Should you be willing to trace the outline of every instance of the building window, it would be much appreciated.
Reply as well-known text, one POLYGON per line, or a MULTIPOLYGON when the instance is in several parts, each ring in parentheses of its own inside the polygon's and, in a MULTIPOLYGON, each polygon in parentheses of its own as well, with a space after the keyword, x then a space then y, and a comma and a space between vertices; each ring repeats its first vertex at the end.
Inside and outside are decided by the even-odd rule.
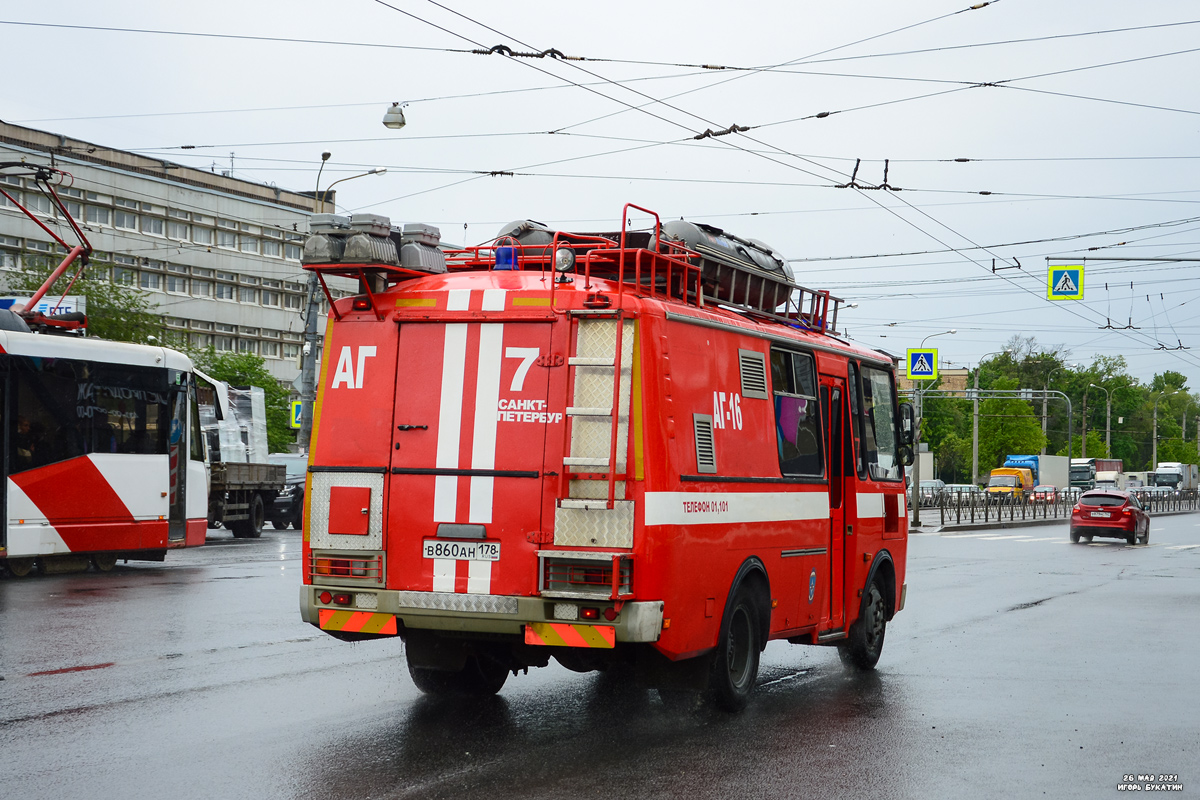
POLYGON ((135 201, 122 198, 116 198, 114 201, 114 205, 121 208, 126 208, 134 210, 138 210, 138 203, 135 201))
POLYGON ((193 346, 203 348, 213 346, 213 336, 209 334, 204 334, 192 333, 190 336, 190 340, 193 346))
POLYGON ((235 287, 233 285, 224 283, 217 283, 215 286, 215 298, 222 300, 233 300, 235 287))
POLYGON ((256 303, 257 301, 258 290, 250 287, 238 287, 238 301, 246 303, 256 303))
POLYGON ((216 323, 215 328, 218 331, 224 333, 232 333, 236 331, 236 326, 230 324, 222 323, 216 323))
POLYGON ((159 218, 142 216, 142 232, 150 235, 163 236, 165 231, 165 221, 159 218))
POLYGON ((214 336, 214 345, 216 350, 220 352, 226 352, 233 351, 234 347, 234 339, 230 336, 214 336))
POLYGON ((195 277, 201 277, 203 278, 212 277, 213 271, 209 269, 197 267, 192 267, 191 274, 195 277))
MULTIPOLYGON (((0 194, 0 208, 16 208, 16 204, 10 200, 8 196, 0 194)), ((9 192, 9 194, 15 197, 19 197, 19 193, 13 192, 9 192)))
POLYGON ((110 210, 104 207, 90 206, 86 206, 86 217, 89 224, 106 226, 110 224, 110 210))
POLYGON ((281 297, 280 292, 264 289, 262 292, 262 306, 280 308, 281 297))
POLYGON ((188 291, 188 279, 186 278, 170 274, 166 275, 166 291, 173 293, 179 293, 186 294, 188 291))
POLYGON ((260 283, 260 279, 255 276, 243 275, 240 279, 240 283, 247 285, 257 285, 260 283))
POLYGON ((243 235, 240 238, 240 249, 242 252, 257 253, 259 252, 259 240, 256 238, 243 235))
POLYGON ((17 269, 17 254, 10 251, 0 251, 0 269, 17 269))
POLYGON ((190 214, 186 211, 174 209, 168 209, 167 215, 176 219, 186 220, 190 219, 190 214))
POLYGON ((126 211, 118 210, 114 214, 114 225, 116 228, 137 231, 137 215, 126 211))
POLYGON ((48 197, 34 192, 26 192, 25 197, 25 206, 29 211, 46 215, 52 214, 53 207, 48 197))
POLYGON ((300 351, 300 345, 296 344, 291 344, 285 343, 283 346, 283 357, 286 359, 295 359, 299 357, 300 351))
POLYGON ((166 268, 168 272, 172 272, 180 274, 188 274, 188 267, 184 265, 172 264, 168 264, 166 268))
POLYGON ((303 299, 301 295, 288 293, 284 295, 284 307, 288 309, 300 309, 303 304, 303 299))
POLYGON ((274 257, 278 257, 282 256, 282 245, 280 242, 268 240, 262 240, 262 254, 265 256, 274 257))
POLYGON ((214 241, 214 230, 198 226, 194 226, 192 230, 193 238, 196 243, 206 245, 212 245, 214 241))
POLYGON ((238 351, 242 353, 257 354, 257 343, 255 340, 243 339, 238 339, 238 351))
POLYGON ((82 221, 84 214, 84 206, 78 202, 70 201, 66 201, 65 204, 67 211, 71 218, 77 221, 82 221))
POLYGON ((223 248, 232 249, 236 249, 237 245, 237 235, 234 233, 219 230, 217 233, 217 246, 223 248))
POLYGON ((140 274, 140 280, 139 285, 141 289, 157 291, 161 289, 162 281, 162 277, 159 273, 143 271, 140 274))
POLYGON ((256 327, 252 327, 242 326, 240 329, 240 333, 245 336, 258 336, 260 332, 260 329, 256 327))
POLYGON ((185 223, 170 221, 167 225, 167 234, 169 238, 182 241, 188 240, 189 226, 185 223))
POLYGON ((192 294, 201 297, 211 297, 213 292, 213 285, 211 281, 203 280, 192 280, 192 294))
POLYGON ((222 281, 235 282, 237 281, 237 277, 236 273, 228 272, 218 271, 216 275, 217 279, 222 281))
POLYGON ((188 322, 186 319, 174 317, 165 317, 165 324, 169 327, 180 328, 184 328, 188 327, 188 322))
POLYGON ((210 331, 214 329, 214 323, 210 321, 193 320, 192 324, 192 328, 196 330, 205 330, 210 331))
POLYGON ((280 350, 280 344, 277 342, 261 342, 261 356, 268 358, 279 358, 280 350))
POLYGON ((124 267, 115 267, 113 274, 113 282, 119 285, 128 286, 134 286, 137 282, 137 271, 124 267))

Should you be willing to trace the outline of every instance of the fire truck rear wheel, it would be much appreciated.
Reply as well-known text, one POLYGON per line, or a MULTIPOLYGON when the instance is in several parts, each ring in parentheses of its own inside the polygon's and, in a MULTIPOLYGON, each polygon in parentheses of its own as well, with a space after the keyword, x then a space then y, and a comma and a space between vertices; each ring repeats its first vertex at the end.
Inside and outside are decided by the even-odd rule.
POLYGON ((32 572, 35 565, 35 558, 8 558, 5 563, 8 570, 14 577, 26 577, 32 572))
POLYGON ((874 669, 880 657, 885 638, 887 609, 878 580, 872 582, 866 593, 865 600, 860 618, 851 626, 848 637, 838 647, 839 656, 845 666, 864 671, 874 669))
POLYGON ((249 504, 249 518, 230 523, 229 526, 235 538, 260 538, 265 521, 265 505, 261 494, 255 493, 249 504))
POLYGON ((423 693, 437 695, 452 695, 485 696, 497 694, 505 683, 509 673, 508 667, 500 662, 485 656, 468 656, 462 670, 458 671, 439 670, 408 664, 409 674, 417 688, 423 693))
POLYGON ((759 616, 752 594, 744 584, 739 589, 722 622, 717 648, 713 658, 709 681, 709 690, 714 704, 721 710, 733 712, 740 711, 746 706, 756 680, 761 649, 759 616))

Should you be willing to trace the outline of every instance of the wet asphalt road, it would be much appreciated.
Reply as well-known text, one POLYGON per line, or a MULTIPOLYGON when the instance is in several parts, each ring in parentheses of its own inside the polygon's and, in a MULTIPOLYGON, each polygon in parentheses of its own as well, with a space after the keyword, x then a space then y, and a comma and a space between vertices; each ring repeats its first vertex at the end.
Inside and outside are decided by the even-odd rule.
POLYGON ((420 696, 406 674, 399 640, 346 645, 298 621, 299 533, 270 531, 254 542, 211 531, 207 547, 169 554, 166 564, 133 563, 111 572, 0 580, 0 796, 18 798, 361 798, 788 797, 1110 797, 1127 773, 1176 773, 1187 797, 1200 792, 1200 514, 1155 518, 1150 547, 1128 547, 1116 540, 1070 546, 1064 526, 911 537, 908 607, 890 624, 880 668, 868 676, 847 675, 832 650, 773 643, 765 652, 756 695, 741 716, 666 710, 655 695, 553 666, 511 679, 498 697, 482 702, 443 702, 420 696))

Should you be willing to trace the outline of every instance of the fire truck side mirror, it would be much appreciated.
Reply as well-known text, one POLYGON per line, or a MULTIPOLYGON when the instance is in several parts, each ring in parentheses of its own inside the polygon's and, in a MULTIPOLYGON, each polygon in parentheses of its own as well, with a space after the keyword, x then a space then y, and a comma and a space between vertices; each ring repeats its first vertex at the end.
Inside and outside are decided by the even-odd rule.
POLYGON ((913 407, 910 403, 902 403, 899 405, 900 421, 900 444, 909 446, 913 445, 915 432, 915 419, 913 407))
POLYGON ((898 449, 898 458, 901 466, 906 467, 912 465, 914 461, 914 455, 912 447, 908 445, 901 445, 898 449))

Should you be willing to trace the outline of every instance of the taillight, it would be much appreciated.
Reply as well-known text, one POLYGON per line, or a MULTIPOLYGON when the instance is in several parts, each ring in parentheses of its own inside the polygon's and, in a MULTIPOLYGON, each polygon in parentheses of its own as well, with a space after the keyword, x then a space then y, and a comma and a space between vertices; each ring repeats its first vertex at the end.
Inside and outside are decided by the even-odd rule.
POLYGON ((351 561, 347 559, 340 559, 318 558, 315 563, 314 572, 319 575, 336 576, 346 576, 352 574, 351 566, 351 561))
POLYGON ((323 604, 329 605, 332 601, 332 594, 326 590, 319 595, 319 601, 323 604))
POLYGON ((352 595, 349 593, 335 593, 332 599, 334 604, 338 605, 347 606, 351 605, 352 601, 352 595))
POLYGON ((371 309, 371 303, 369 299, 365 297, 361 297, 353 299, 352 308, 355 310, 367 310, 371 309))
POLYGON ((580 608, 580 615, 581 619, 590 620, 598 620, 600 613, 598 608, 590 607, 580 608))

